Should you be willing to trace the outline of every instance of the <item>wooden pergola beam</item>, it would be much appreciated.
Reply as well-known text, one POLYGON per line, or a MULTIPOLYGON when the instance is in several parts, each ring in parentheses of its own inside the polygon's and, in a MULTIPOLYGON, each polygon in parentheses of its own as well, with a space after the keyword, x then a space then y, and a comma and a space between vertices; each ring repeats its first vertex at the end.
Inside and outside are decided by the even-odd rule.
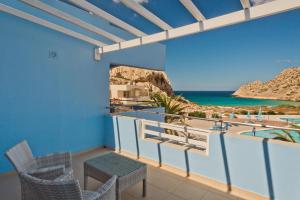
POLYGON ((244 9, 247 9, 251 7, 251 5, 250 0, 240 0, 241 3, 244 9))
POLYGON ((145 33, 130 25, 114 16, 101 9, 94 5, 90 3, 85 0, 70 0, 68 1, 79 7, 90 12, 99 17, 104 19, 113 24, 125 30, 138 37, 144 36, 148 35, 146 34, 145 33))
POLYGON ((102 29, 101 29, 78 18, 69 14, 58 9, 48 5, 38 0, 19 0, 35 8, 39 9, 64 20, 74 24, 80 27, 97 34, 103 36, 108 39, 115 42, 120 42, 125 40, 121 38, 102 29))
POLYGON ((121 0, 122 3, 129 8, 136 12, 150 21, 154 24, 161 28, 161 29, 166 30, 172 29, 172 27, 168 24, 155 15, 151 12, 145 8, 140 4, 133 0, 121 0))
POLYGON ((139 38, 134 39, 126 41, 111 45, 105 46, 101 49, 101 52, 105 53, 119 50, 143 45, 167 40, 185 36, 206 31, 223 27, 231 25, 245 22, 273 15, 291 10, 300 8, 300 0, 278 0, 260 5, 247 9, 234 12, 224 15, 205 20, 201 22, 198 22, 180 27, 157 33, 139 38))
POLYGON ((197 21, 203 21, 207 19, 204 16, 191 0, 179 0, 183 5, 193 16, 197 21))
POLYGON ((98 47, 102 47, 102 46, 106 45, 106 44, 98 40, 96 40, 80 33, 74 31, 48 21, 32 15, 22 11, 6 5, 0 3, 0 12, 4 12, 15 16, 34 23, 48 28, 67 35, 72 37, 86 42, 90 44, 94 45, 98 47))

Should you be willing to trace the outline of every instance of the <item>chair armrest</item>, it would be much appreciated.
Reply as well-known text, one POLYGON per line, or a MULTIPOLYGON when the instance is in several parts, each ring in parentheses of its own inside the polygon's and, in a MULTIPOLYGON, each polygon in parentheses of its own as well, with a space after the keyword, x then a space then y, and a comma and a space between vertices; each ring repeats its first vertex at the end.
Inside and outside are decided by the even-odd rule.
POLYGON ((50 154, 45 156, 37 157, 35 158, 38 168, 53 167, 51 166, 64 165, 66 169, 71 167, 71 154, 70 152, 66 152, 64 153, 60 153, 50 154))
POLYGON ((63 165, 59 165, 55 166, 42 168, 32 169, 27 172, 29 175, 42 179, 50 180, 54 180, 56 178, 62 176, 65 172, 65 166, 63 165))
POLYGON ((98 189, 97 191, 99 195, 97 199, 96 197, 96 200, 105 200, 116 199, 116 186, 117 176, 114 176, 111 178, 99 188, 98 189))

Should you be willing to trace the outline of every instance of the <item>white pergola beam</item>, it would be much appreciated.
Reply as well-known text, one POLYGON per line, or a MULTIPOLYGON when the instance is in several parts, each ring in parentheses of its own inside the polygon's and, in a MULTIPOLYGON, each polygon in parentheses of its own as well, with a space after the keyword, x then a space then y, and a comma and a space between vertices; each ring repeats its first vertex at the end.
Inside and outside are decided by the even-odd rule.
POLYGON ((241 3, 244 9, 247 9, 251 7, 251 5, 250 0, 240 0, 241 3))
POLYGON ((135 1, 133 0, 121 0, 122 3, 129 8, 136 12, 150 21, 154 24, 161 28, 161 29, 166 30, 172 29, 172 27, 155 15, 151 12, 135 1))
POLYGON ((207 19, 204 16, 191 0, 179 0, 183 5, 193 16, 197 21, 203 21, 207 19))
POLYGON ((83 9, 93 13, 95 15, 104 19, 121 28, 127 31, 136 36, 141 37, 146 35, 145 33, 130 25, 112 15, 108 13, 94 5, 90 3, 85 0, 69 0, 69 2, 73 3, 73 4, 82 8, 83 9))
POLYGON ((34 23, 48 28, 65 34, 67 35, 86 42, 96 46, 99 47, 106 45, 105 43, 99 41, 89 37, 77 32, 71 30, 61 26, 48 21, 37 17, 17 9, 11 7, 4 4, 0 3, 0 11, 3 12, 10 14, 23 19, 34 23))
POLYGON ((137 46, 153 43, 175 38, 206 31, 219 28, 252 20, 284 12, 291 10, 300 8, 300 0, 278 0, 260 5, 244 10, 234 12, 221 16, 209 19, 202 22, 198 22, 169 30, 135 39, 127 41, 122 42, 118 44, 118 49, 115 45, 112 49, 112 45, 104 46, 102 49, 104 53, 137 46))
POLYGON ((92 32, 105 37, 106 38, 115 42, 120 42, 125 40, 121 38, 102 29, 101 29, 78 18, 62 11, 46 4, 38 0, 19 0, 31 6, 46 12, 50 14, 60 18, 64 20, 74 24, 80 26, 80 27, 92 32))

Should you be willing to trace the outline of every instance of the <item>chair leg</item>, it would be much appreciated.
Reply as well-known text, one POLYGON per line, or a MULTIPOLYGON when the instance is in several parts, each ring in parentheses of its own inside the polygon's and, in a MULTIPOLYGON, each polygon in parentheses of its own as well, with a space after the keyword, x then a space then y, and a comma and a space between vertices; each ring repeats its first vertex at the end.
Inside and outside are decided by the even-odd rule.
POLYGON ((146 183, 146 179, 143 179, 143 197, 146 197, 147 188, 146 183))

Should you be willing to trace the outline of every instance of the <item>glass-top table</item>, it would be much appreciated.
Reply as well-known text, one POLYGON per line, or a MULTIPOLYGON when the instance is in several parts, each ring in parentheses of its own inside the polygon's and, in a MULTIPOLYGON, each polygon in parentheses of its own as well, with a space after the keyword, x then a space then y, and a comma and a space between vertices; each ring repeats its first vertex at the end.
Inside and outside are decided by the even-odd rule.
POLYGON ((84 188, 86 189, 87 185, 88 177, 91 177, 101 182, 105 182, 114 175, 118 175, 117 186, 117 195, 118 199, 121 199, 121 192, 130 187, 136 184, 141 181, 143 181, 143 197, 147 196, 146 195, 146 187, 147 169, 147 165, 138 161, 125 157, 113 152, 108 152, 110 153, 105 153, 95 158, 93 158, 84 162, 84 188))

